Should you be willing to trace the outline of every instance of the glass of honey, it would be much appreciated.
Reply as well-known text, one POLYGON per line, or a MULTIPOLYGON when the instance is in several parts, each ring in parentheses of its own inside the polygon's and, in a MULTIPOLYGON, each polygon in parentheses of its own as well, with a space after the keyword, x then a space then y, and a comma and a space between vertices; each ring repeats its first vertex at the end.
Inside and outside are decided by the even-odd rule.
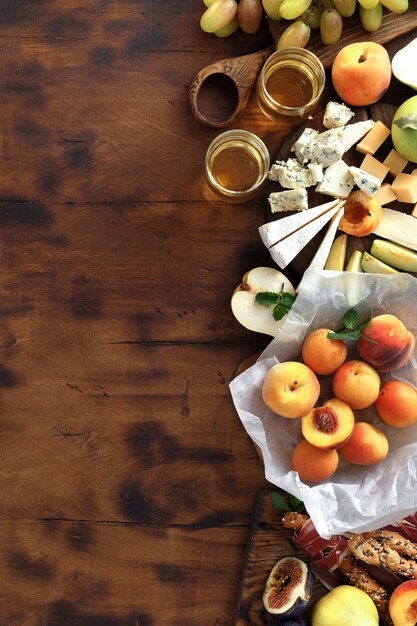
POLYGON ((270 158, 267 148, 261 139, 249 131, 235 129, 224 132, 215 138, 207 150, 205 164, 205 173, 209 188, 222 200, 233 203, 242 203, 252 199, 261 191, 268 176, 270 165, 270 158))
POLYGON ((258 78, 257 89, 258 103, 263 113, 271 120, 277 120, 285 118, 303 119, 318 103, 322 94, 326 80, 324 67, 316 55, 305 49, 297 47, 290 47, 275 52, 267 59, 258 78))

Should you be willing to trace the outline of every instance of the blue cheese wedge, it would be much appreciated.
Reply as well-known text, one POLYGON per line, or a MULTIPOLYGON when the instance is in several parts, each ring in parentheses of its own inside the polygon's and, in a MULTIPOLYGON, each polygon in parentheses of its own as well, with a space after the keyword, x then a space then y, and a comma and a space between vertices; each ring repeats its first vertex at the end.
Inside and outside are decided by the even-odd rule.
POLYGON ((342 129, 330 129, 318 135, 313 141, 311 149, 311 162, 321 164, 323 168, 327 167, 341 158, 345 151, 345 146, 343 138, 344 134, 342 129))
POLYGON ((301 166, 296 159, 291 158, 286 161, 277 162, 272 165, 269 175, 270 180, 279 182, 281 186, 287 189, 300 189, 308 187, 315 184, 311 178, 311 174, 309 169, 301 166))
POLYGON ((311 156, 311 149, 312 143, 317 136, 320 135, 318 131, 312 128, 306 127, 291 148, 291 151, 295 153, 297 159, 302 165, 306 163, 310 160, 311 156))
POLYGON ((332 245, 341 219, 343 215, 344 211, 343 206, 342 208, 338 208, 336 213, 332 219, 323 240, 318 249, 309 266, 309 268, 323 269, 326 263, 332 245))
POLYGON ((327 168, 324 173, 323 180, 316 186, 316 192, 340 198, 346 198, 352 190, 354 186, 354 180, 349 167, 341 158, 327 168))
POLYGON ((346 125, 355 114, 352 110, 347 107, 344 103, 340 103, 332 101, 327 103, 325 113, 323 119, 323 123, 324 127, 328 129, 341 127, 346 125))
POLYGON ((370 174, 364 170, 353 166, 348 169, 353 177, 353 178, 356 185, 369 196, 373 197, 377 191, 381 186, 381 180, 375 176, 370 174))
POLYGON ((310 172, 311 179, 315 185, 315 183, 320 183, 323 179, 323 168, 322 164, 318 163, 311 163, 307 165, 307 167, 310 172))
POLYGON ((372 119, 363 121, 351 124, 344 126, 340 129, 343 133, 343 139, 345 146, 345 152, 346 152, 362 139, 373 127, 375 123, 372 119))
POLYGON ((306 189, 293 189, 284 191, 271 193, 269 196, 269 202, 272 214, 273 213, 288 211, 303 211, 308 209, 308 197, 306 189))
POLYGON ((277 243, 269 249, 272 258, 279 267, 283 269, 289 264, 315 236, 332 218, 339 210, 338 204, 331 209, 327 211, 319 217, 277 243))

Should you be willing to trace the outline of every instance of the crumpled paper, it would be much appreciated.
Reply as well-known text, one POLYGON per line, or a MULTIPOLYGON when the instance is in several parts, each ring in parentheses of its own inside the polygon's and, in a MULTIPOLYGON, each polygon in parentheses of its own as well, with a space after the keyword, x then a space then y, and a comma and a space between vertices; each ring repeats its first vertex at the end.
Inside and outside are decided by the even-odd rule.
MULTIPOLYGON (((284 418, 275 414, 267 408, 262 399, 261 392, 263 381, 268 371, 275 363, 290 360, 299 360, 303 341, 308 332, 320 327, 341 328, 344 313, 354 306, 362 319, 368 316, 370 308, 374 307, 374 315, 389 313, 397 316, 413 334, 417 337, 417 279, 406 273, 387 275, 325 271, 311 269, 306 271, 298 289, 298 297, 280 333, 262 353, 255 365, 234 379, 230 386, 232 397, 239 416, 247 432, 262 453, 267 480, 302 500, 317 530, 322 537, 328 538, 332 535, 376 529, 393 522, 417 510, 417 423, 405 429, 395 429, 382 422, 374 407, 355 412, 356 421, 370 421, 388 436, 390 450, 386 459, 375 466, 354 466, 340 458, 338 470, 328 480, 321 483, 306 483, 300 480, 297 473, 291 470, 290 460, 293 448, 302 439, 300 420, 284 418)), ((396 372, 381 375, 381 385, 393 378, 406 381, 417 387, 417 363, 415 353, 407 366, 396 372)), ((320 376, 321 394, 318 404, 331 397, 331 377, 320 376)), ((353 342, 350 342, 348 359, 358 358, 353 342)))

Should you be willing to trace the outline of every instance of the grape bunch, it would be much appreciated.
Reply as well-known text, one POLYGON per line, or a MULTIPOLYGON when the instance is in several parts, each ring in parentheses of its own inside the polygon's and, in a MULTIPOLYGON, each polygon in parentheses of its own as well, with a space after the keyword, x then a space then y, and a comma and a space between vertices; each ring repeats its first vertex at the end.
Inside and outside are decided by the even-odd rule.
POLYGON ((382 23, 383 7, 394 13, 403 13, 407 11, 409 0, 239 0, 203 0, 207 8, 201 18, 200 25, 203 31, 213 33, 219 37, 227 37, 236 31, 239 27, 246 33, 256 33, 261 23, 263 12, 272 20, 277 21, 284 19, 292 22, 282 33, 277 43, 277 49, 293 46, 305 47, 309 41, 312 29, 319 29, 321 38, 324 44, 329 45, 339 40, 343 29, 343 18, 352 16, 358 8, 359 17, 362 25, 366 31, 373 32, 377 31, 382 23))

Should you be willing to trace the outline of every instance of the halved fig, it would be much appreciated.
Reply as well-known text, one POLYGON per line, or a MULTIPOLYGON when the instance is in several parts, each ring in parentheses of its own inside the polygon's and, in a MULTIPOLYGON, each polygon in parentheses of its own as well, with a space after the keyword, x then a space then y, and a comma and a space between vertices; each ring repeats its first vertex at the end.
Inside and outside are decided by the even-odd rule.
POLYGON ((288 557, 278 561, 273 568, 267 580, 263 596, 263 601, 266 611, 274 615, 279 615, 286 618, 294 617, 298 617, 307 604, 311 596, 312 588, 312 576, 306 564, 300 560, 294 557, 288 557))

